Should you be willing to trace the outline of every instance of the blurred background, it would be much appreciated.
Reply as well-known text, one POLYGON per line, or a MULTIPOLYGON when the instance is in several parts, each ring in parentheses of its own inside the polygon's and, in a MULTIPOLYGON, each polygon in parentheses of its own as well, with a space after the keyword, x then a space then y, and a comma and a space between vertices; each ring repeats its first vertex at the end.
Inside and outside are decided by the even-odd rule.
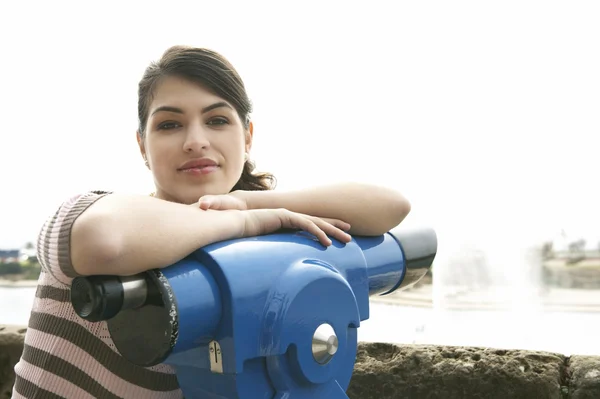
POLYGON ((559 351, 564 354, 600 354, 600 325, 600 198, 598 174, 600 87, 600 4, 596 2, 515 1, 493 2, 455 0, 418 2, 266 1, 75 2, 3 2, 0 6, 0 127, 0 304, 0 324, 27 324, 38 272, 35 243, 40 226, 68 196, 94 188, 146 194, 154 190, 152 179, 139 154, 135 138, 137 123, 137 85, 147 65, 175 43, 211 48, 225 55, 242 75, 254 104, 255 143, 251 154, 259 169, 274 172, 282 190, 340 181, 361 181, 390 186, 406 194, 413 206, 405 226, 432 226, 438 233, 439 251, 431 272, 415 289, 372 300, 371 318, 359 328, 359 338, 366 341, 467 345, 559 351))

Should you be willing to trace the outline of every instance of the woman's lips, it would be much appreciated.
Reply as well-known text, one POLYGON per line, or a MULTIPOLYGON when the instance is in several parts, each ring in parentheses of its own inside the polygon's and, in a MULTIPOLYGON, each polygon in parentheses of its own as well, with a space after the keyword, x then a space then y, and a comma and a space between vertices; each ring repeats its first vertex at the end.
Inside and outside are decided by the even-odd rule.
POLYGON ((206 166, 201 166, 188 168, 180 169, 180 171, 186 174, 197 175, 206 175, 212 173, 220 167, 216 165, 208 165, 206 166))

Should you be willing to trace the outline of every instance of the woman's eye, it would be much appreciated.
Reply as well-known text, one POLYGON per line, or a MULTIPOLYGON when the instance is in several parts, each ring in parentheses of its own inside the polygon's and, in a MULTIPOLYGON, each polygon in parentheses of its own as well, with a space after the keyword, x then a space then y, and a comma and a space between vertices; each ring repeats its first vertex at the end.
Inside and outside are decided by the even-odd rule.
POLYGON ((208 121, 208 125, 224 125, 228 124, 228 120, 226 118, 222 117, 215 117, 217 118, 212 118, 212 119, 208 121))
POLYGON ((181 126, 179 123, 175 122, 164 122, 160 124, 159 123, 158 128, 160 130, 170 130, 181 126))

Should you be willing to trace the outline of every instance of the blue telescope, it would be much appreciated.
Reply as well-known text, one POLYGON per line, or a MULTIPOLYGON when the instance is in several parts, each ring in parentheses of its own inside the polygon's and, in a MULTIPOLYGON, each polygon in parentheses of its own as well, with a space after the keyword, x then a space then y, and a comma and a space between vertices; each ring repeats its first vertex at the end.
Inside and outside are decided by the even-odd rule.
POLYGON ((355 237, 347 244, 336 242, 326 249, 311 235, 304 232, 284 231, 268 235, 215 243, 198 250, 171 266, 127 277, 109 276, 94 276, 75 278, 72 283, 71 302, 78 316, 90 321, 106 320, 113 340, 121 355, 133 363, 144 367, 165 363, 174 367, 181 388, 186 399, 268 399, 347 399, 346 391, 351 379, 357 352, 357 331, 361 321, 369 319, 369 296, 386 294, 412 286, 425 275, 437 253, 437 237, 432 229, 407 230, 399 228, 378 237, 355 237))

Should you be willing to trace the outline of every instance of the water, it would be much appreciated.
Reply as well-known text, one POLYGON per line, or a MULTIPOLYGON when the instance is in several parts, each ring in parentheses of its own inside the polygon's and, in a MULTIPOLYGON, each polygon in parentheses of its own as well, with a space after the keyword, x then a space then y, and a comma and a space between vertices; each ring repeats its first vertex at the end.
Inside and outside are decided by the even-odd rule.
POLYGON ((29 319, 30 311, 33 304, 36 287, 0 287, 0 301, 3 305, 0 309, 0 324, 23 325, 27 325, 29 319))
MULTIPOLYGON (((569 355, 574 354, 600 355, 600 343, 597 339, 600 334, 599 313, 591 313, 535 312, 522 314, 511 311, 470 311, 400 306, 371 302, 371 318, 363 322, 359 330, 359 340, 370 342, 386 342, 402 344, 430 344, 487 347, 509 349, 545 350, 569 355)), ((0 301, 5 305, 0 308, 0 321, 5 324, 26 325, 35 292, 34 287, 12 288, 0 287, 0 301)))
MULTIPOLYGON (((524 247, 517 242, 506 241, 500 244, 491 240, 483 240, 480 244, 473 247, 463 246, 451 252, 447 251, 444 258, 436 258, 433 285, 433 307, 418 340, 429 343, 447 345, 462 345, 552 351, 568 355, 577 354, 600 355, 600 345, 593 337, 600 333, 597 321, 600 314, 590 306, 581 312, 583 305, 598 304, 598 293, 582 290, 573 290, 550 294, 554 290, 543 285, 541 252, 537 249, 524 247), (544 309, 544 304, 550 302, 563 304, 562 311, 544 309)), ((396 310, 387 310, 392 314, 396 314, 396 310)))
POLYGON ((567 312, 545 312, 541 311, 522 313, 507 311, 448 310, 432 308, 417 308, 371 303, 371 319, 363 323, 359 331, 359 337, 362 341, 489 347, 493 348, 538 350, 561 353, 565 355, 579 354, 584 355, 600 355, 600 343, 597 338, 600 334, 599 313, 567 312))

